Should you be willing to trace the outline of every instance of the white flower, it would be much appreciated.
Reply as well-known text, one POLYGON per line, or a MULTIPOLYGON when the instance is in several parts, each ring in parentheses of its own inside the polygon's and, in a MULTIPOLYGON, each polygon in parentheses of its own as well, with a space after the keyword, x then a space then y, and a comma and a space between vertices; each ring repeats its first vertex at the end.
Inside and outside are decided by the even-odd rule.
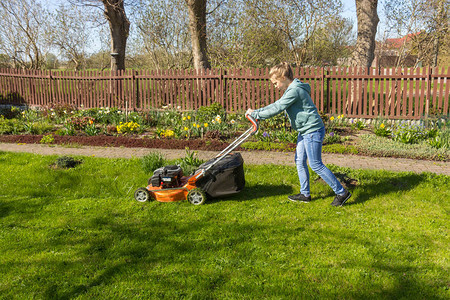
POLYGON ((231 124, 235 124, 235 120, 231 120, 230 122, 231 124))
POLYGON ((163 109, 167 109, 169 107, 167 106, 162 106, 163 109))
POLYGON ((180 110, 181 108, 181 106, 177 106, 177 109, 180 110))

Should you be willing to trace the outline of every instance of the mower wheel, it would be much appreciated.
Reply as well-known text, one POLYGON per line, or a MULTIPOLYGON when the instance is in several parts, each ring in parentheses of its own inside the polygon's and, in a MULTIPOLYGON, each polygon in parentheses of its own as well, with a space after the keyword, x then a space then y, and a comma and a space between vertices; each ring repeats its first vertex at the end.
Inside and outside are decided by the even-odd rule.
POLYGON ((195 189, 190 190, 187 196, 187 200, 192 204, 195 205, 199 205, 203 204, 206 200, 206 198, 207 198, 205 193, 202 189, 198 188, 193 188, 195 189))
POLYGON ((134 195, 135 199, 139 202, 146 202, 150 200, 151 196, 150 197, 150 192, 145 188, 138 188, 134 193, 134 195))

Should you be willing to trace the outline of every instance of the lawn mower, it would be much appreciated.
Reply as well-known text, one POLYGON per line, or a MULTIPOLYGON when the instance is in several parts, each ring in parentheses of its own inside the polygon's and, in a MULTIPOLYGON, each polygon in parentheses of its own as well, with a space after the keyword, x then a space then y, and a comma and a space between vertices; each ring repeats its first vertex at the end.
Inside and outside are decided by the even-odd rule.
POLYGON ((156 169, 149 180, 147 188, 138 188, 134 194, 135 199, 140 202, 145 202, 154 199, 160 202, 173 202, 187 200, 194 205, 200 205, 204 203, 207 198, 211 198, 230 195, 240 192, 245 187, 245 180, 243 166, 243 159, 239 152, 231 152, 235 149, 247 139, 258 131, 258 124, 256 120, 249 115, 245 116, 251 123, 251 127, 240 136, 222 151, 212 159, 200 165, 198 169, 190 176, 183 176, 183 171, 178 165, 171 165, 156 169))

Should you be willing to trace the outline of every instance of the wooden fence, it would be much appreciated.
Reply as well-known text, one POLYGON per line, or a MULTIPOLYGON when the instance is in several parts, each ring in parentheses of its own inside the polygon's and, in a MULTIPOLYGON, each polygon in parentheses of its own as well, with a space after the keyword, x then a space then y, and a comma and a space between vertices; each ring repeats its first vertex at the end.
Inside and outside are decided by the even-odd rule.
MULTIPOLYGON (((140 110, 160 109, 166 106, 182 110, 192 110, 218 102, 229 112, 241 112, 249 108, 258 108, 273 102, 282 95, 273 86, 268 78, 269 69, 216 69, 199 72, 191 70, 167 70, 163 71, 129 70, 124 72, 98 71, 49 71, 6 69, 0 69, 0 104, 26 104, 32 106, 47 106, 53 104, 68 104, 83 108, 102 107, 116 107, 140 110)), ((369 118, 382 117, 394 119, 419 119, 429 115, 449 115, 449 88, 450 68, 390 69, 334 68, 298 68, 294 69, 295 77, 311 85, 311 95, 320 112, 356 118, 369 118)))

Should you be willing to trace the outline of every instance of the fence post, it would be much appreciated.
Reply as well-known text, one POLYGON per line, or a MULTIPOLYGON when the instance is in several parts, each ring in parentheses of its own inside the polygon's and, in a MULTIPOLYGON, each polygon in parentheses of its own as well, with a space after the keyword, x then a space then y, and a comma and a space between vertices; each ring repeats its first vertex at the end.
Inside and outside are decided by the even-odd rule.
POLYGON ((431 70, 432 70, 430 66, 428 66, 427 77, 426 81, 427 83, 427 91, 425 109, 425 119, 427 120, 429 116, 430 94, 431 96, 431 78, 432 80, 431 70))
POLYGON ((136 76, 136 70, 133 69, 132 72, 132 81, 134 92, 135 93, 132 93, 134 99, 132 99, 134 103, 134 107, 137 111, 138 107, 141 109, 142 109, 139 102, 139 81, 137 77, 136 76))

